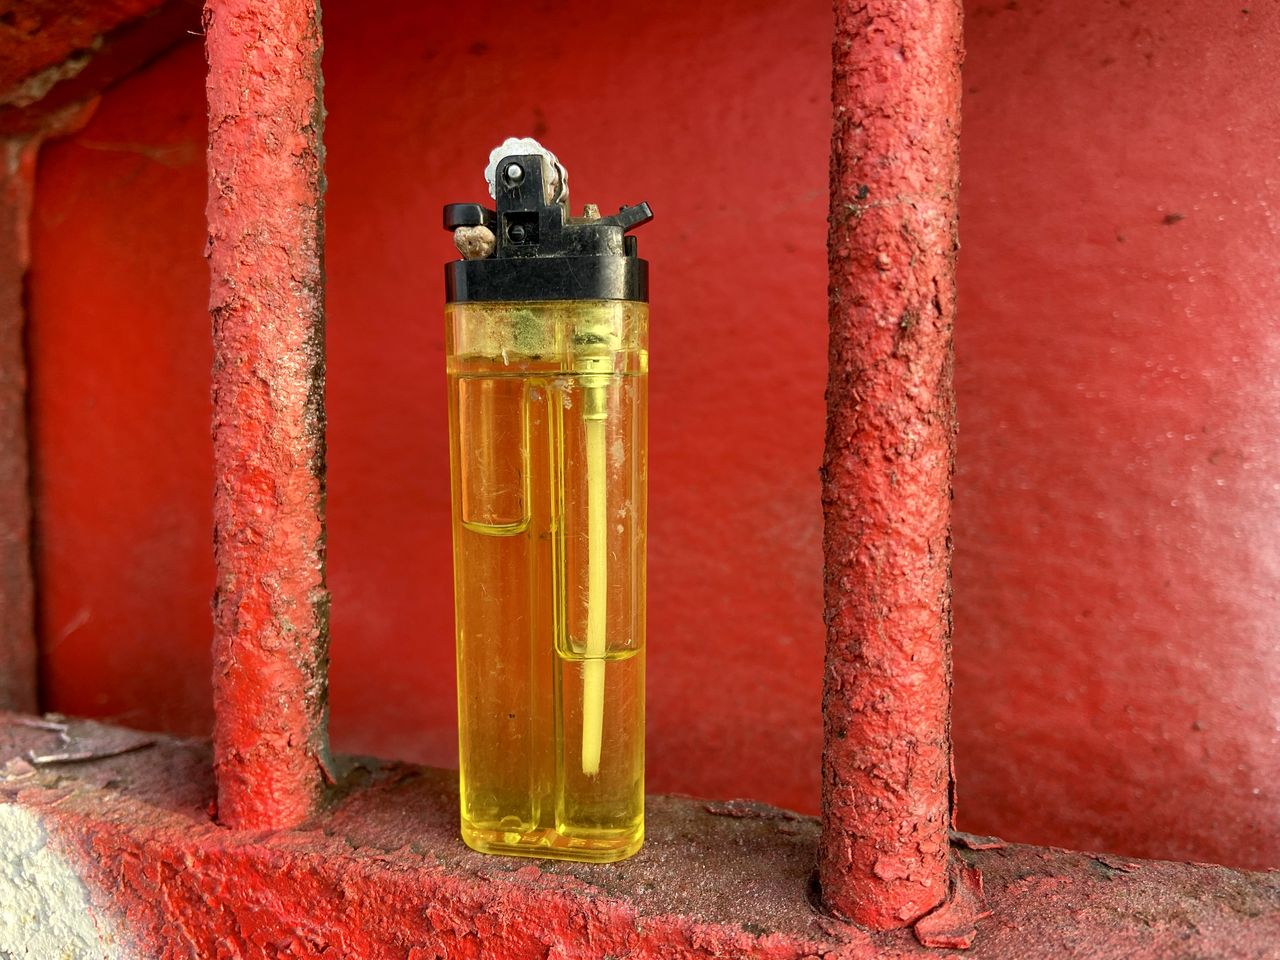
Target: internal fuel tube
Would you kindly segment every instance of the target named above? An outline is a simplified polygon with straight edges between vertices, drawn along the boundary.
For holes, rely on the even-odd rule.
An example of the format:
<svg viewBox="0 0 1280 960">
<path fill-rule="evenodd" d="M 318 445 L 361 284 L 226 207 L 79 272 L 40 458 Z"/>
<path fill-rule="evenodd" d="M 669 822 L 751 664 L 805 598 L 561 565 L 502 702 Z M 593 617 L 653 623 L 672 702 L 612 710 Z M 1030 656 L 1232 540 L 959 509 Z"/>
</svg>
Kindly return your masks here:
<svg viewBox="0 0 1280 960">
<path fill-rule="evenodd" d="M 588 540 L 586 637 L 583 669 L 581 765 L 583 773 L 591 776 L 599 774 L 604 717 L 607 592 L 608 576 L 606 441 L 606 421 L 608 414 L 608 376 L 588 375 L 581 378 L 583 390 L 588 508 L 587 535 Z"/>
</svg>

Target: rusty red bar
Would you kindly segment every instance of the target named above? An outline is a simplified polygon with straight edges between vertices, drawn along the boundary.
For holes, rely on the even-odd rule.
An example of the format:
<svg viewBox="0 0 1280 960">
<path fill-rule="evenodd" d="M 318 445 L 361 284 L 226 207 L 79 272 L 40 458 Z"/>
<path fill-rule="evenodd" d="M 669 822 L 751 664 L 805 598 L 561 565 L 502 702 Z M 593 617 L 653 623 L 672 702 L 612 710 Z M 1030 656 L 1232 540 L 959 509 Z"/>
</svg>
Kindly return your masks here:
<svg viewBox="0 0 1280 960">
<path fill-rule="evenodd" d="M 957 239 L 958 152 L 962 10 L 958 0 L 837 0 L 834 51 L 834 125 L 831 168 L 828 415 L 823 466 L 826 649 L 822 818 L 819 874 L 826 906 L 855 921 L 880 930 L 910 924 L 948 896 L 948 830 L 951 821 L 950 666 L 950 504 L 955 432 L 952 347 Z"/>
<path fill-rule="evenodd" d="M 214 654 L 215 754 L 219 819 L 227 826 L 252 829 L 290 827 L 313 813 L 322 790 L 328 754 L 325 724 L 328 595 L 325 584 L 324 467 L 323 123 L 320 14 L 315 0 L 207 0 L 204 17 L 208 63 L 209 173 L 208 230 L 214 344 L 215 555 L 217 571 Z"/>
<path fill-rule="evenodd" d="M 27 230 L 37 142 L 10 140 L 0 142 L 4 168 L 0 173 L 0 710 L 34 711 L 37 705 L 36 644 L 34 625 L 34 591 L 31 558 L 31 514 L 27 420 L 27 387 L 24 329 L 25 322 L 24 279 L 28 259 Z"/>
</svg>

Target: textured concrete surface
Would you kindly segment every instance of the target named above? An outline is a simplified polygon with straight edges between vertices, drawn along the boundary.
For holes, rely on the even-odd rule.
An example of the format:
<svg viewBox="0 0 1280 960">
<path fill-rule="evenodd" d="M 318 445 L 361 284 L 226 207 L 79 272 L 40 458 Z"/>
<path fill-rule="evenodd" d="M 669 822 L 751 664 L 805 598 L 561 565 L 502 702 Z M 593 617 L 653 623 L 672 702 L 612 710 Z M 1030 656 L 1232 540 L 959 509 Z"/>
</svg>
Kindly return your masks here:
<svg viewBox="0 0 1280 960">
<path fill-rule="evenodd" d="M 6 875 L 31 878 L 40 910 L 65 910 L 87 891 L 90 918 L 74 927 L 89 945 L 94 934 L 113 937 L 124 955 L 160 960 L 196 956 L 415 958 L 741 958 L 862 960 L 953 955 L 923 948 L 909 930 L 874 934 L 817 913 L 810 904 L 819 825 L 814 819 L 748 801 L 724 803 L 676 797 L 651 797 L 647 844 L 635 858 L 616 865 L 582 865 L 487 857 L 466 850 L 457 836 L 456 780 L 452 773 L 359 759 L 343 760 L 344 776 L 323 812 L 291 831 L 234 831 L 218 826 L 210 815 L 214 791 L 207 743 L 167 740 L 102 760 L 33 766 L 22 757 L 56 748 L 57 737 L 11 716 L 0 722 L 0 844 L 15 857 Z M 1020 846 L 965 835 L 956 850 L 961 862 L 981 868 L 991 915 L 979 921 L 970 957 L 1010 960 L 1165 960 L 1172 957 L 1273 958 L 1280 938 L 1280 875 L 1243 873 L 1205 865 L 1153 862 Z M 70 724 L 81 752 L 120 749 L 122 732 Z M 76 959 L 102 955 L 87 947 Z"/>
<path fill-rule="evenodd" d="M 205 11 L 209 116 L 209 244 L 213 335 L 214 551 L 218 577 L 214 606 L 214 696 L 219 818 L 231 827 L 288 827 L 310 814 L 322 788 L 327 758 L 328 595 L 324 580 L 325 419 L 324 414 L 323 117 L 319 10 L 312 0 L 211 0 Z"/>
<path fill-rule="evenodd" d="M 823 701 L 824 734 L 820 873 L 824 900 L 836 911 L 870 927 L 886 928 L 910 924 L 945 899 L 948 881 L 947 832 L 951 825 L 951 504 L 956 428 L 952 341 L 955 316 L 960 114 L 961 10 L 959 0 L 836 4 L 830 233 L 830 324 L 826 437 L 822 468 L 827 646 Z"/>
</svg>

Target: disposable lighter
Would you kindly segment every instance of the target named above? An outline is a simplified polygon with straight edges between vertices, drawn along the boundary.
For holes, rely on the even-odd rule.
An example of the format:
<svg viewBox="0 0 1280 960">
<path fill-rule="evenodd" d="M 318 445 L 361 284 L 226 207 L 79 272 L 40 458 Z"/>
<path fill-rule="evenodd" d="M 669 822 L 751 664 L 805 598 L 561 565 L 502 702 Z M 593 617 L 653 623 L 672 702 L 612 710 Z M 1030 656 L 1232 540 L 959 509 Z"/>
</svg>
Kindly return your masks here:
<svg viewBox="0 0 1280 960">
<path fill-rule="evenodd" d="M 567 174 L 555 156 L 531 140 L 509 140 L 492 152 L 486 173 L 496 210 L 472 203 L 446 205 L 443 218 L 464 258 L 446 265 L 446 342 L 450 425 L 462 838 L 480 852 L 598 862 L 616 861 L 634 853 L 643 841 L 645 590 L 647 452 L 648 268 L 628 231 L 653 217 L 644 202 L 605 217 L 591 204 L 577 218 L 569 214 Z"/>
</svg>

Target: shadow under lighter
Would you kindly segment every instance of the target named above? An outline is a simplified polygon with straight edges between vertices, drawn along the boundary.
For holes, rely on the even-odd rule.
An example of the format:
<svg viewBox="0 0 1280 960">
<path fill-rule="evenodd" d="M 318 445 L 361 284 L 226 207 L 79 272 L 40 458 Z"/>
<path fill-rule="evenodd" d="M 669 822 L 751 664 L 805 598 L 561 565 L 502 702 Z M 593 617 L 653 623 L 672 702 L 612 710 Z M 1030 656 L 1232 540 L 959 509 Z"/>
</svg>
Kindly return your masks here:
<svg viewBox="0 0 1280 960">
<path fill-rule="evenodd" d="M 488 174 L 496 211 L 476 204 L 448 204 L 443 217 L 465 259 L 446 264 L 446 342 L 450 422 L 462 838 L 480 852 L 598 862 L 619 860 L 637 851 L 643 841 L 648 268 L 627 231 L 652 219 L 647 203 L 604 217 L 590 204 L 579 218 L 568 214 L 567 176 L 556 158 L 532 140 L 509 140 L 491 154 Z"/>
</svg>

